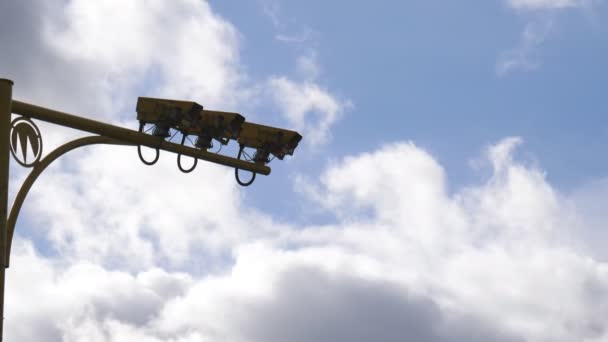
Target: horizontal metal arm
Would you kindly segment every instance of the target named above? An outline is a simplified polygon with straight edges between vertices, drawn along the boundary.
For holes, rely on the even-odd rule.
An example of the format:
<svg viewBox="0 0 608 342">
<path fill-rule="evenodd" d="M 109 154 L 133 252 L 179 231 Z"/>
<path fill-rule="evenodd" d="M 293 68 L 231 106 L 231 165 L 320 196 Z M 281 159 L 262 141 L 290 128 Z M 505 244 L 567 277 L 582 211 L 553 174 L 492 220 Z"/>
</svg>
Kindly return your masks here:
<svg viewBox="0 0 608 342">
<path fill-rule="evenodd" d="M 127 144 L 140 145 L 180 154 L 223 165 L 264 175 L 270 175 L 271 169 L 267 166 L 246 161 L 189 147 L 166 141 L 163 138 L 150 135 L 133 130 L 89 119 L 19 101 L 12 99 L 12 112 L 20 115 L 92 133 L 116 139 L 121 143 Z"/>
</svg>

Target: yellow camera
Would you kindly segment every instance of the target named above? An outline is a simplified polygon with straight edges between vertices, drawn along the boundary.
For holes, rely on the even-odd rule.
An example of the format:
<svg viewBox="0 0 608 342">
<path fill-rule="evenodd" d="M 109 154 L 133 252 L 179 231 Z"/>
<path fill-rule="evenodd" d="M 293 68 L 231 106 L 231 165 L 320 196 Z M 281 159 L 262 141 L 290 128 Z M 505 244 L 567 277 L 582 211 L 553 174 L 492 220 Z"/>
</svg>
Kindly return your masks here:
<svg viewBox="0 0 608 342">
<path fill-rule="evenodd" d="M 243 116 L 237 113 L 229 112 L 206 110 L 200 105 L 194 102 L 142 97 L 139 96 L 137 106 L 137 118 L 140 122 L 140 125 L 149 124 L 155 124 L 153 135 L 166 138 L 170 136 L 170 129 L 172 128 L 181 132 L 184 136 L 193 135 L 197 136 L 195 146 L 202 149 L 207 149 L 212 147 L 212 139 L 218 140 L 222 145 L 226 145 L 230 139 L 237 139 L 241 130 L 241 126 L 245 120 Z"/>
<path fill-rule="evenodd" d="M 198 126 L 190 128 L 181 133 L 189 135 L 197 135 L 197 140 L 195 146 L 202 149 L 207 149 L 212 147 L 212 139 L 219 141 L 222 145 L 226 145 L 230 139 L 237 139 L 241 130 L 241 127 L 245 120 L 243 116 L 237 113 L 220 111 L 202 110 L 198 122 Z"/>
<path fill-rule="evenodd" d="M 183 146 L 189 134 L 197 136 L 195 147 L 202 149 L 211 149 L 213 138 L 225 146 L 231 140 L 235 140 L 239 143 L 238 160 L 244 154 L 246 160 L 259 164 L 266 164 L 271 161 L 270 154 L 282 160 L 287 155 L 292 155 L 302 138 L 300 134 L 294 131 L 252 123 L 245 122 L 245 118 L 238 113 L 219 111 L 206 110 L 200 105 L 194 102 L 142 97 L 139 96 L 136 109 L 141 133 L 146 124 L 154 124 L 153 135 L 165 138 L 169 137 L 171 128 L 177 130 L 182 133 L 181 142 Z M 235 167 L 235 174 L 237 182 L 244 187 L 252 184 L 256 176 L 255 171 L 248 182 L 242 181 L 239 176 L 239 169 Z M 186 173 L 193 171 L 198 163 L 196 158 L 191 167 L 186 169 L 181 164 L 181 154 L 178 154 L 178 166 L 180 170 Z M 155 159 L 148 161 L 142 157 L 140 145 L 137 150 L 142 161 L 148 165 L 153 165 L 158 160 L 159 154 L 157 147 Z M 245 148 L 255 149 L 255 153 L 252 158 L 245 152 Z"/>
<path fill-rule="evenodd" d="M 143 97 L 139 97 L 137 103 L 136 112 L 137 110 L 137 118 L 140 123 L 140 131 L 145 124 L 154 124 L 155 128 L 152 134 L 156 136 L 165 137 L 169 137 L 170 133 L 170 127 L 182 131 L 182 132 L 199 126 L 200 114 L 204 107 L 194 102 L 152 98 Z"/>
<path fill-rule="evenodd" d="M 252 161 L 259 163 L 269 163 L 269 153 L 282 160 L 285 155 L 292 155 L 295 149 L 302 138 L 300 134 L 294 131 L 252 123 L 244 122 L 239 136 L 237 140 L 241 146 L 257 149 Z"/>
</svg>

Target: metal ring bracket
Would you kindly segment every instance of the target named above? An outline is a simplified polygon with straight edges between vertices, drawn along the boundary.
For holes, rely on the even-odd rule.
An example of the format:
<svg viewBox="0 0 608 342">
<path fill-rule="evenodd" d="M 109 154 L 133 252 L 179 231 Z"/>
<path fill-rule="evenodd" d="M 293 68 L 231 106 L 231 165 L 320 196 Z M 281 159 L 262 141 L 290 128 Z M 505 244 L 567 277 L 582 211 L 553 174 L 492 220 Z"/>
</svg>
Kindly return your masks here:
<svg viewBox="0 0 608 342">
<path fill-rule="evenodd" d="M 235 168 L 235 178 L 238 184 L 245 187 L 250 185 L 254 182 L 256 177 L 256 173 L 252 171 L 252 176 L 250 180 L 246 182 L 241 181 L 239 174 L 239 168 Z M 238 157 L 236 158 L 240 160 L 245 146 L 241 144 L 239 147 Z"/>
<path fill-rule="evenodd" d="M 191 168 L 187 169 L 183 168 L 181 162 L 182 153 L 178 153 L 177 160 L 178 168 L 184 173 L 189 173 L 193 171 L 196 167 L 198 162 L 198 158 L 194 158 L 194 162 Z M 186 139 L 186 135 L 182 135 L 182 138 L 181 145 L 184 145 Z"/>
<path fill-rule="evenodd" d="M 155 148 L 155 158 L 151 161 L 150 162 L 145 160 L 141 152 L 141 144 L 137 146 L 138 155 L 143 164 L 150 166 L 153 165 L 158 161 L 160 152 L 159 153 L 159 148 Z M 143 132 L 143 130 L 145 123 L 141 122 L 140 121 L 139 132 Z"/>
</svg>

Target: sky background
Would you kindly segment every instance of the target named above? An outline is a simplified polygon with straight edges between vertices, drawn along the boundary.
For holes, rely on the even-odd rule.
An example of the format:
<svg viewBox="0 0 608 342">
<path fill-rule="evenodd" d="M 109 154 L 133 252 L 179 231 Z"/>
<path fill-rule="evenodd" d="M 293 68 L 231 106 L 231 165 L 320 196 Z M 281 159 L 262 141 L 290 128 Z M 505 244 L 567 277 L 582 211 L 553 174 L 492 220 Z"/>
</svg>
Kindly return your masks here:
<svg viewBox="0 0 608 342">
<path fill-rule="evenodd" d="M 605 250 L 608 188 L 606 97 L 608 42 L 608 4 L 602 0 L 384 1 L 380 3 L 264 0 L 250 1 L 73 0 L 53 2 L 8 0 L 0 4 L 0 75 L 14 80 L 13 98 L 136 129 L 135 105 L 138 95 L 195 101 L 210 109 L 241 112 L 249 121 L 298 130 L 304 137 L 294 156 L 271 162 L 272 175 L 259 177 L 251 187 L 239 188 L 229 168 L 203 163 L 191 175 L 180 174 L 173 154 L 162 153 L 157 166 L 143 166 L 132 147 L 88 147 L 68 154 L 45 171 L 28 196 L 17 225 L 6 291 L 5 330 L 6 340 L 89 341 L 533 341 L 608 341 L 608 254 Z M 82 133 L 39 122 L 46 152 Z M 12 199 L 28 171 L 12 162 L 9 193 Z"/>
</svg>

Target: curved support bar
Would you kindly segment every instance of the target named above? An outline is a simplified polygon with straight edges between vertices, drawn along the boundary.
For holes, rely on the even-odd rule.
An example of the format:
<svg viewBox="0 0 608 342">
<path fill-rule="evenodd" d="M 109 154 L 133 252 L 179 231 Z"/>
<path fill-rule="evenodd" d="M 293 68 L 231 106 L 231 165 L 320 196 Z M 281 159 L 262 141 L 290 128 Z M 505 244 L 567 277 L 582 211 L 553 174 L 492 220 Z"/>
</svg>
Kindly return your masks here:
<svg viewBox="0 0 608 342">
<path fill-rule="evenodd" d="M 256 173 L 252 171 L 252 176 L 250 180 L 246 182 L 241 181 L 239 174 L 239 168 L 235 168 L 235 178 L 238 184 L 245 187 L 250 185 L 254 182 L 256 177 Z M 241 160 L 240 159 L 245 146 L 244 145 L 240 145 L 238 154 L 237 159 Z"/>
<path fill-rule="evenodd" d="M 102 136 L 91 136 L 74 140 L 63 145 L 57 148 L 35 165 L 32 170 L 23 183 L 14 201 L 7 222 L 7 230 L 6 267 L 9 268 L 11 246 L 15 228 L 16 220 L 26 197 L 33 184 L 42 172 L 54 161 L 66 153 L 79 147 L 96 144 L 131 145 L 130 143 L 126 143 L 116 139 Z"/>
<path fill-rule="evenodd" d="M 141 150 L 141 145 L 137 145 L 138 155 L 143 164 L 150 166 L 153 165 L 158 161 L 159 157 L 159 149 L 157 148 L 155 149 L 156 153 L 155 158 L 151 161 L 150 162 L 145 160 L 142 155 Z"/>
<path fill-rule="evenodd" d="M 142 153 L 141 152 L 141 145 L 137 146 L 138 155 L 143 164 L 150 166 L 153 165 L 158 161 L 159 157 L 159 148 L 155 148 L 156 153 L 155 158 L 150 162 L 146 161 L 143 157 Z M 143 129 L 145 125 L 144 121 L 140 121 L 139 130 L 140 133 L 143 133 Z"/>
<path fill-rule="evenodd" d="M 187 169 L 183 168 L 181 162 L 182 153 L 178 153 L 177 159 L 178 169 L 184 173 L 189 173 L 193 171 L 196 167 L 198 162 L 198 158 L 194 158 L 194 162 L 191 168 Z M 182 135 L 182 138 L 181 145 L 184 145 L 186 139 L 186 135 Z"/>
<path fill-rule="evenodd" d="M 252 175 L 251 179 L 247 182 L 245 182 L 241 181 L 239 174 L 239 169 L 237 168 L 235 168 L 235 177 L 238 184 L 245 187 L 250 185 L 254 182 L 256 177 L 256 173 L 254 172 L 253 171 Z"/>
</svg>

